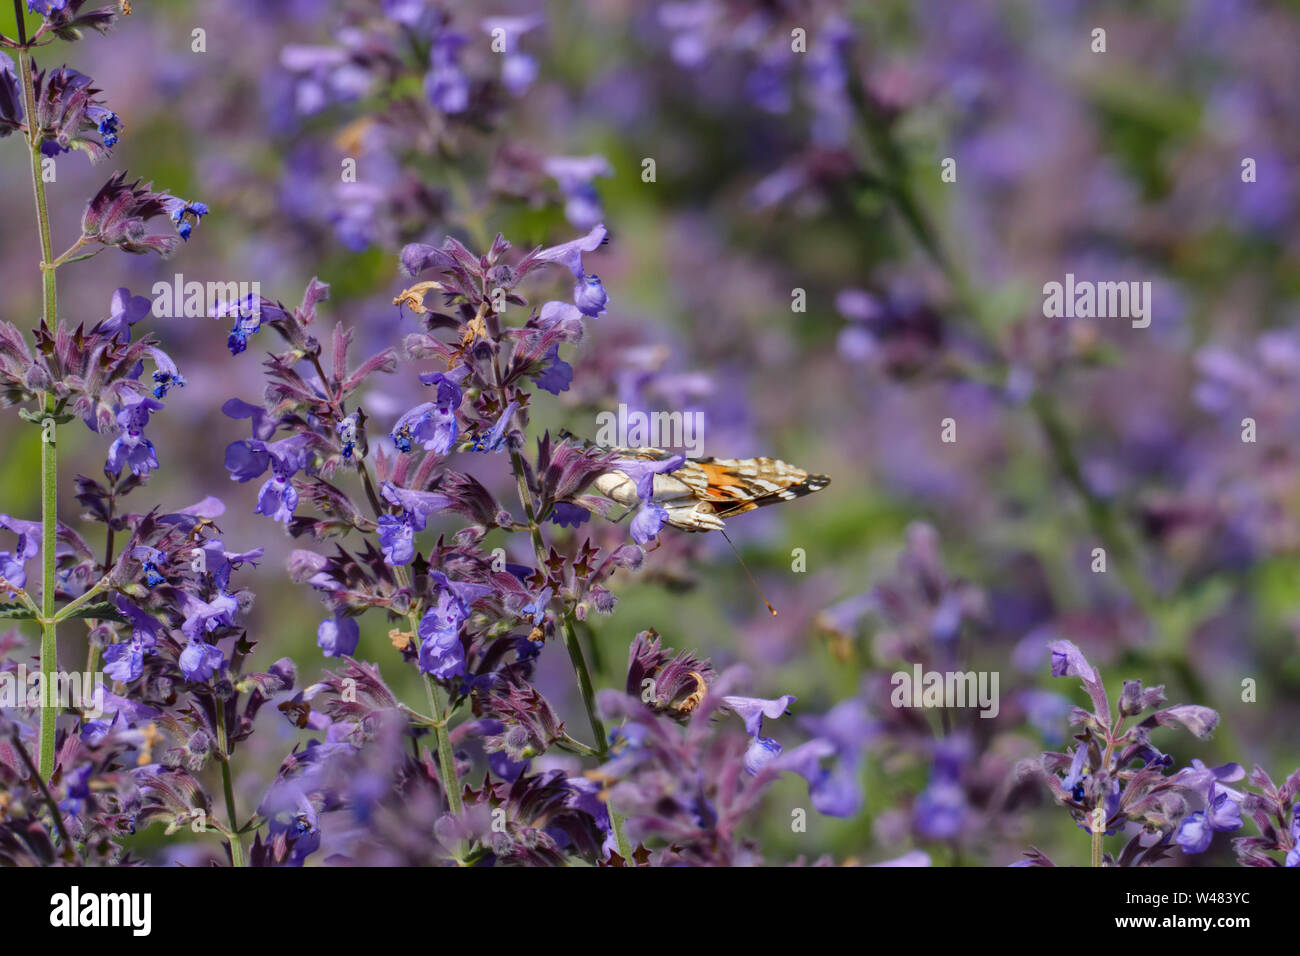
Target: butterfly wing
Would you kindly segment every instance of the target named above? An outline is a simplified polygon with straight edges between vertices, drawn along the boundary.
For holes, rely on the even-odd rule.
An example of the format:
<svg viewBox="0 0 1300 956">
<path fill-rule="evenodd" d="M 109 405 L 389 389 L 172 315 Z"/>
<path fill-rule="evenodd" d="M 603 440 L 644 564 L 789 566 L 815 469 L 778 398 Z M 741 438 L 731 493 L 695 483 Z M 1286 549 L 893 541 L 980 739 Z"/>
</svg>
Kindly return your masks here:
<svg viewBox="0 0 1300 956">
<path fill-rule="evenodd" d="M 721 530 L 725 527 L 724 518 L 779 502 L 792 500 L 822 490 L 831 482 L 827 476 L 814 475 L 780 460 L 771 458 L 727 459 L 709 457 L 689 459 L 674 472 L 654 476 L 653 500 L 666 510 L 668 523 L 681 530 L 697 532 Z M 593 486 L 597 492 L 629 508 L 640 505 L 634 482 L 623 472 L 613 469 L 595 478 Z M 609 448 L 620 457 L 659 461 L 671 456 L 669 452 L 657 448 Z"/>
</svg>

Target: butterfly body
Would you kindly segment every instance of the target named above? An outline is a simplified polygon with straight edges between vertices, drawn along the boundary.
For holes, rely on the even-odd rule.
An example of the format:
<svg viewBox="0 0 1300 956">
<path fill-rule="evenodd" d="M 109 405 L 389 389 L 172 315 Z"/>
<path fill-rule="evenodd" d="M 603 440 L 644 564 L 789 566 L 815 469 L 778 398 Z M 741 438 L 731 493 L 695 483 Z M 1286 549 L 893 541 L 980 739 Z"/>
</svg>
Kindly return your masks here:
<svg viewBox="0 0 1300 956">
<path fill-rule="evenodd" d="M 667 512 L 667 523 L 681 530 L 695 532 L 721 530 L 725 527 L 724 518 L 778 502 L 790 500 L 820 491 L 831 482 L 827 476 L 814 475 L 778 459 L 763 457 L 739 459 L 702 457 L 686 459 L 682 466 L 668 473 L 653 476 L 653 500 Z M 596 477 L 592 487 L 602 495 L 630 508 L 640 505 L 635 481 L 624 472 L 614 468 Z M 609 449 L 624 458 L 659 461 L 672 457 L 671 453 L 655 448 Z"/>
</svg>

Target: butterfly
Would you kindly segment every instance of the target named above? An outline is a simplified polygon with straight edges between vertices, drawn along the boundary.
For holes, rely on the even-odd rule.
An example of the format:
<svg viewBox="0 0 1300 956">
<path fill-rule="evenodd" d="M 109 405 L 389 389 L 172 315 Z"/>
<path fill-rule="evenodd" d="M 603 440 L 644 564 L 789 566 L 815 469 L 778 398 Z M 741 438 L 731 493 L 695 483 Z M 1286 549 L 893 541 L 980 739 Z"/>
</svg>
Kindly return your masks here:
<svg viewBox="0 0 1300 956">
<path fill-rule="evenodd" d="M 737 459 L 702 457 L 687 459 L 680 467 L 668 473 L 654 475 L 652 500 L 665 510 L 667 524 L 690 533 L 724 530 L 726 518 L 772 504 L 793 500 L 819 491 L 831 484 L 828 476 L 812 474 L 778 459 L 767 457 Z M 592 486 L 598 493 L 628 508 L 634 508 L 641 504 L 635 481 L 625 472 L 613 467 L 594 479 Z M 655 448 L 607 448 L 587 442 L 587 446 L 600 448 L 621 458 L 648 461 L 663 461 L 672 457 L 671 453 Z"/>
</svg>

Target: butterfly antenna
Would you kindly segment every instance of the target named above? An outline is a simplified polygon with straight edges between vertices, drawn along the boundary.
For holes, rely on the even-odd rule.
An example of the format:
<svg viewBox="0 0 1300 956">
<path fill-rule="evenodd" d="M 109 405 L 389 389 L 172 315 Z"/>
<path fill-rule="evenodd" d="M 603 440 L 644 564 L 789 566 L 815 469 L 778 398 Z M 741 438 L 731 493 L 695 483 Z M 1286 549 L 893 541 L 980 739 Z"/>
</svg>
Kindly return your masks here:
<svg viewBox="0 0 1300 956">
<path fill-rule="evenodd" d="M 777 616 L 777 611 L 766 598 L 753 575 L 750 571 L 734 544 L 724 530 L 720 529 L 722 536 L 727 542 L 753 585 L 756 591 L 773 616 Z"/>
</svg>

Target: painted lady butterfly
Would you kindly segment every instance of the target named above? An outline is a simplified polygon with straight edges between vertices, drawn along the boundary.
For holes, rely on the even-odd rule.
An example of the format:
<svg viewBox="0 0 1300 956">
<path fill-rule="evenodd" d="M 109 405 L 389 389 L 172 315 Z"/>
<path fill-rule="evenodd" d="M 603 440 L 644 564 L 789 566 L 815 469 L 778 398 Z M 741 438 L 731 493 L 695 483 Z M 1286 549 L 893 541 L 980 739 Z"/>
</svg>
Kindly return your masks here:
<svg viewBox="0 0 1300 956">
<path fill-rule="evenodd" d="M 779 502 L 792 500 L 821 490 L 829 485 L 831 479 L 822 475 L 814 475 L 778 459 L 763 457 L 740 459 L 703 457 L 689 458 L 678 470 L 654 476 L 653 500 L 666 510 L 668 524 L 681 530 L 695 532 L 723 530 L 725 518 Z M 631 509 L 640 504 L 634 481 L 622 471 L 613 469 L 598 476 L 591 486 L 600 494 Z M 655 448 L 606 448 L 622 457 L 660 462 L 672 456 L 669 452 Z"/>
</svg>

